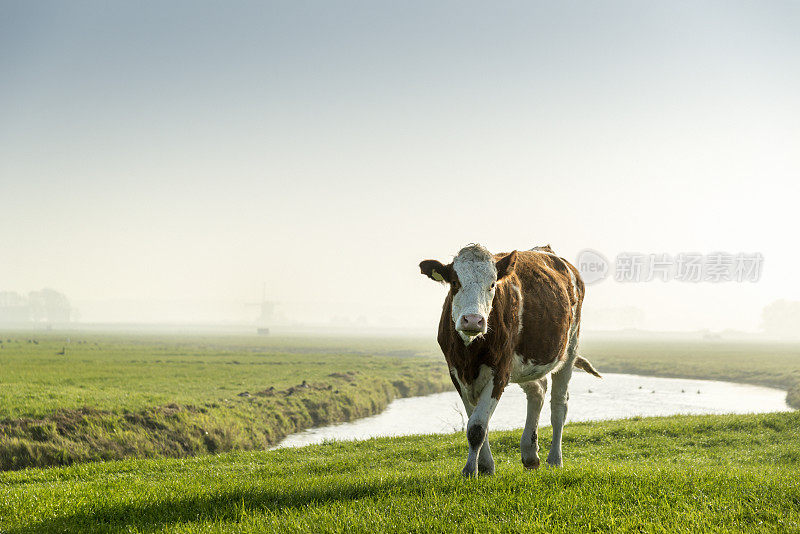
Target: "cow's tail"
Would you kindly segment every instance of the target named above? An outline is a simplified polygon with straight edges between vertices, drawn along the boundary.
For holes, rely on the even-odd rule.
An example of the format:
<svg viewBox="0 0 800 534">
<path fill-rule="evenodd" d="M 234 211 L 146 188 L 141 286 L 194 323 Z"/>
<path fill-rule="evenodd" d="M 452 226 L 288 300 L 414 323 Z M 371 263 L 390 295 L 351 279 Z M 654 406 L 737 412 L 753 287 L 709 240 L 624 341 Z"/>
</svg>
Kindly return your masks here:
<svg viewBox="0 0 800 534">
<path fill-rule="evenodd" d="M 574 361 L 573 365 L 577 368 L 582 370 L 599 378 L 603 378 L 602 377 L 589 361 L 584 358 L 580 356 L 577 356 Z"/>
</svg>

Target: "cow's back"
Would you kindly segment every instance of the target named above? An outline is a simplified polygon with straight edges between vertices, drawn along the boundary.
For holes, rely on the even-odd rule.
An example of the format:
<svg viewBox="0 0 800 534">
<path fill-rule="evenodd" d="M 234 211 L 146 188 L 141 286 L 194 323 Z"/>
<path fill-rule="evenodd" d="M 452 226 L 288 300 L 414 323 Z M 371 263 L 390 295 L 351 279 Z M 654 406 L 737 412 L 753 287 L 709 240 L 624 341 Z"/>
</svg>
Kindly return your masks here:
<svg viewBox="0 0 800 534">
<path fill-rule="evenodd" d="M 545 250 L 519 251 L 515 269 L 516 280 L 509 280 L 510 283 L 518 283 L 522 297 L 522 329 L 519 335 L 515 352 L 526 362 L 541 365 L 551 363 L 558 359 L 565 359 L 570 335 L 578 326 L 581 306 L 584 294 L 584 285 L 576 268 L 550 251 L 548 246 Z"/>
</svg>

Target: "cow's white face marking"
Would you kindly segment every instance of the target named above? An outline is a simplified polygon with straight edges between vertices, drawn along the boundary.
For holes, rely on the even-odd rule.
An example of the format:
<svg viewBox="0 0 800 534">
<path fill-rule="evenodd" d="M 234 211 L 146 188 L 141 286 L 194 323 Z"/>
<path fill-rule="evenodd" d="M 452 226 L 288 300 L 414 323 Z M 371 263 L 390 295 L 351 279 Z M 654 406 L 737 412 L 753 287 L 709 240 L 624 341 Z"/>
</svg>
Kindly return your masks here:
<svg viewBox="0 0 800 534">
<path fill-rule="evenodd" d="M 458 291 L 454 294 L 452 302 L 452 317 L 455 327 L 463 341 L 468 345 L 476 337 L 486 333 L 493 300 L 496 291 L 497 269 L 491 253 L 479 245 L 471 245 L 462 249 L 453 261 L 453 266 L 460 284 Z M 483 330 L 478 332 L 466 332 L 461 330 L 462 318 L 466 315 L 480 315 L 483 319 Z"/>
</svg>

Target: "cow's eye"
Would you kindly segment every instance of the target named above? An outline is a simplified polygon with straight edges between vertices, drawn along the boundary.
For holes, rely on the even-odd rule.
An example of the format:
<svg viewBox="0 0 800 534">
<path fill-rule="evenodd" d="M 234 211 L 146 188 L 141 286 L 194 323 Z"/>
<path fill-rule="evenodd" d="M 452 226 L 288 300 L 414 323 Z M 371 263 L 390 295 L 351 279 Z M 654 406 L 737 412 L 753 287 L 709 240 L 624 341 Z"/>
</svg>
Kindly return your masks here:
<svg viewBox="0 0 800 534">
<path fill-rule="evenodd" d="M 496 286 L 496 283 L 492 283 L 490 287 L 490 290 L 494 290 Z"/>
</svg>

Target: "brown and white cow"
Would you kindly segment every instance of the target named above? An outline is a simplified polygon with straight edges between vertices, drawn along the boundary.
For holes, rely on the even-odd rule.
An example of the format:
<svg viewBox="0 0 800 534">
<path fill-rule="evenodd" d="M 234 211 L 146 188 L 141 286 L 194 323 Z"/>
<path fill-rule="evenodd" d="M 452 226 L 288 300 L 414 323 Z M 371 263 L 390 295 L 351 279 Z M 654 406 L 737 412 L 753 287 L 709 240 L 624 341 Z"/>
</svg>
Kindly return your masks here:
<svg viewBox="0 0 800 534">
<path fill-rule="evenodd" d="M 462 472 L 466 476 L 494 473 L 494 463 L 487 438 L 489 420 L 508 382 L 519 383 L 527 397 L 527 416 L 521 443 L 522 465 L 531 469 L 539 467 L 537 428 L 547 386 L 547 375 L 552 374 L 551 402 L 552 444 L 546 461 L 552 466 L 562 466 L 561 438 L 567 412 L 568 386 L 574 366 L 600 377 L 591 364 L 577 354 L 581 309 L 585 287 L 577 269 L 546 246 L 494 255 L 480 245 L 472 244 L 462 249 L 450 264 L 445 265 L 433 259 L 420 262 L 421 272 L 432 279 L 449 284 L 449 291 L 444 303 L 438 331 L 438 341 L 446 359 L 454 386 L 461 396 L 469 418 L 467 429 L 469 451 L 466 465 Z"/>
</svg>

